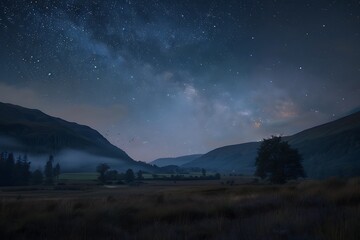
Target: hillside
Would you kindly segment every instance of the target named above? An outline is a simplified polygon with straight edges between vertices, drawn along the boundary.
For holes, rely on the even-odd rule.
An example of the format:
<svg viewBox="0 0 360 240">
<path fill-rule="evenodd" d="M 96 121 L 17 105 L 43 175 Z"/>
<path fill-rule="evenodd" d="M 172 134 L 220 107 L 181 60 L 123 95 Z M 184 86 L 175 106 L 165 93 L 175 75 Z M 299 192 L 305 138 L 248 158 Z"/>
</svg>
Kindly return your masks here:
<svg viewBox="0 0 360 240">
<path fill-rule="evenodd" d="M 124 167 L 130 166 L 149 167 L 145 164 L 136 162 L 131 158 L 122 150 L 113 145 L 97 131 L 89 127 L 75 123 L 69 122 L 59 118 L 52 117 L 38 110 L 26 108 L 10 104 L 0 103 L 0 111 L 1 115 L 0 122 L 0 151 L 12 151 L 31 154 L 41 155 L 58 154 L 64 151 L 73 151 L 85 153 L 88 155 L 118 160 L 118 163 Z"/>
<path fill-rule="evenodd" d="M 360 175 L 360 112 L 355 113 L 337 120 L 312 128 L 306 130 L 289 137 L 285 138 L 292 146 L 298 148 L 304 159 L 303 164 L 306 171 L 309 177 L 323 178 L 331 176 L 347 177 Z"/>
<path fill-rule="evenodd" d="M 211 151 L 192 161 L 181 166 L 187 168 L 197 167 L 198 168 L 205 168 L 209 170 L 212 170 L 224 172 L 234 172 L 249 175 L 253 173 L 255 168 L 253 164 L 257 149 L 259 144 L 254 142 L 250 143 L 246 143 L 221 147 Z"/>
<path fill-rule="evenodd" d="M 201 156 L 201 154 L 192 154 L 194 155 L 189 155 L 177 157 L 171 158 L 160 158 L 150 162 L 150 164 L 155 165 L 159 167 L 162 167 L 170 165 L 180 166 L 192 161 L 193 160 Z"/>
<path fill-rule="evenodd" d="M 358 112 L 342 118 L 322 125 L 311 128 L 291 136 L 283 138 L 300 151 L 303 157 L 303 164 L 308 177 L 313 178 L 324 178 L 332 176 L 348 177 L 360 175 L 360 112 Z M 221 147 L 209 152 L 194 160 L 182 166 L 185 167 L 198 167 L 216 170 L 222 172 L 233 172 L 241 174 L 253 174 L 255 170 L 255 165 L 256 151 L 259 146 L 259 142 L 255 142 Z"/>
</svg>

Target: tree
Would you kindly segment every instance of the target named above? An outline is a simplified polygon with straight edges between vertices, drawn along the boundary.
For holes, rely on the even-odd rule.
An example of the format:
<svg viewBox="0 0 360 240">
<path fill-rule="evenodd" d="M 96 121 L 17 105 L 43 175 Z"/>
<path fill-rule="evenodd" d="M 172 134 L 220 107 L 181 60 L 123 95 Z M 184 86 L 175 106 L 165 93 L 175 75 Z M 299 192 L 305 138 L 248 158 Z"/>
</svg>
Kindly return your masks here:
<svg viewBox="0 0 360 240">
<path fill-rule="evenodd" d="M 5 186 L 10 185 L 12 177 L 11 169 L 14 167 L 14 162 L 9 159 L 9 154 L 6 152 L 2 152 L 0 156 L 0 186 Z"/>
<path fill-rule="evenodd" d="M 9 155 L 5 152 L 0 154 L 0 186 L 24 185 L 26 185 L 29 183 L 30 175 L 30 163 L 27 159 L 27 158 L 26 154 L 23 158 L 20 156 L 18 157 L 16 162 L 15 163 L 15 158 L 13 153 L 9 153 Z"/>
<path fill-rule="evenodd" d="M 125 174 L 125 181 L 129 183 L 133 182 L 135 179 L 135 175 L 132 169 L 128 169 Z"/>
<path fill-rule="evenodd" d="M 97 166 L 96 171 L 100 174 L 98 178 L 101 183 L 105 183 L 106 179 L 105 174 L 110 168 L 106 163 L 102 163 Z"/>
<path fill-rule="evenodd" d="M 5 161 L 5 167 L 4 180 L 5 180 L 4 184 L 5 186 L 9 186 L 14 185 L 15 179 L 15 159 L 13 153 L 9 153 Z"/>
<path fill-rule="evenodd" d="M 107 172 L 106 170 L 105 176 L 105 180 L 108 181 L 114 181 L 118 180 L 118 171 L 116 170 L 108 170 Z"/>
<path fill-rule="evenodd" d="M 205 177 L 206 175 L 206 171 L 203 167 L 201 171 L 202 172 L 202 176 Z"/>
<path fill-rule="evenodd" d="M 23 158 L 21 174 L 22 176 L 22 180 L 25 185 L 29 183 L 31 175 L 30 168 L 30 164 L 32 163 L 28 161 L 28 158 L 26 154 L 25 154 Z"/>
<path fill-rule="evenodd" d="M 13 183 L 11 184 L 16 185 L 27 185 L 29 182 L 31 173 L 30 170 L 30 163 L 27 159 L 27 155 L 24 155 L 24 157 L 19 156 L 15 164 L 14 170 Z"/>
<path fill-rule="evenodd" d="M 282 141 L 282 138 L 279 136 L 272 136 L 271 138 L 263 140 L 258 150 L 258 154 L 256 160 L 256 170 L 255 175 L 260 177 L 263 179 L 269 179 L 273 183 L 284 183 L 289 180 L 294 179 L 301 177 L 305 177 L 304 169 L 301 164 L 302 158 L 297 149 L 293 149 L 286 141 Z"/>
<path fill-rule="evenodd" d="M 52 185 L 53 183 L 54 172 L 53 169 L 53 164 L 54 158 L 52 154 L 51 156 L 50 154 L 49 159 L 46 163 L 44 171 L 45 179 L 45 183 L 48 185 Z"/>
</svg>

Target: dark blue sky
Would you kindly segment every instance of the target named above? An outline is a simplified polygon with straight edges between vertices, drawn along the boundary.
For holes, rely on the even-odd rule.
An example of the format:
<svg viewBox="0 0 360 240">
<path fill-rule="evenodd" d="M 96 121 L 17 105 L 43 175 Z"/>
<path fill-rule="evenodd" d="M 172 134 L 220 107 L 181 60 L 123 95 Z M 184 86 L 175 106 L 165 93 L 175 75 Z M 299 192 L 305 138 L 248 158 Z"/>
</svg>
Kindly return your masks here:
<svg viewBox="0 0 360 240">
<path fill-rule="evenodd" d="M 40 109 L 49 114 L 88 125 L 98 130 L 112 142 L 139 160 L 150 160 L 157 157 L 173 156 L 205 152 L 224 145 L 259 140 L 272 134 L 291 134 L 309 127 L 332 120 L 360 106 L 360 1 L 350 1 L 251 0 L 175 1 L 148 0 L 144 1 L 86 0 L 41 1 L 19 0 L 1 0 L 0 5 L 0 101 L 13 103 Z"/>
</svg>

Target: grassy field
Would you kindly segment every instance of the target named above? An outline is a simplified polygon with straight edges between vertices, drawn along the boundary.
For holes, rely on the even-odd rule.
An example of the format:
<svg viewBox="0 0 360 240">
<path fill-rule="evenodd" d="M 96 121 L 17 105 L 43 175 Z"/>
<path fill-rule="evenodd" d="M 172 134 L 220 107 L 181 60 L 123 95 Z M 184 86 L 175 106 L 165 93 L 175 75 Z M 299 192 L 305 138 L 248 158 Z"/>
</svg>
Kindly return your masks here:
<svg viewBox="0 0 360 240">
<path fill-rule="evenodd" d="M 84 173 L 64 173 L 60 174 L 59 179 L 59 181 L 63 182 L 80 181 L 96 181 L 99 175 L 98 173 L 94 172 L 86 172 Z M 191 173 L 182 174 L 178 174 L 180 175 L 184 176 L 185 178 L 194 177 L 201 177 L 203 173 L 199 172 L 189 172 Z M 176 174 L 172 174 L 158 173 L 160 174 L 155 174 L 156 178 L 170 178 L 171 176 L 178 175 Z M 154 174 L 146 173 L 144 173 L 143 176 L 144 179 L 148 179 L 149 180 L 154 178 Z M 207 173 L 207 176 L 214 175 L 217 173 L 209 172 L 211 173 Z"/>
<path fill-rule="evenodd" d="M 195 177 L 199 177 L 203 176 L 201 172 L 188 172 L 190 173 L 178 174 L 167 174 L 163 173 L 155 174 L 157 178 L 170 178 L 171 176 L 180 175 L 186 177 L 184 178 Z M 143 176 L 146 179 L 150 179 L 154 178 L 154 174 L 144 173 Z M 217 173 L 210 172 L 206 174 L 208 175 L 206 176 L 211 176 L 216 174 Z"/>
<path fill-rule="evenodd" d="M 304 239 L 325 240 L 351 240 L 360 239 L 360 179 L 353 179 L 346 181 L 332 179 L 323 182 L 309 181 L 281 186 L 268 185 L 240 184 L 232 186 L 223 185 L 218 181 L 197 181 L 189 185 L 163 185 L 151 182 L 138 186 L 121 186 L 111 189 L 100 186 L 81 187 L 75 188 L 68 186 L 61 188 L 0 188 L 0 239 L 262 239 L 283 239 L 300 240 Z"/>
<path fill-rule="evenodd" d="M 60 174 L 59 179 L 61 181 L 93 181 L 98 179 L 99 174 L 94 172 L 90 172 L 88 173 L 64 173 Z"/>
</svg>

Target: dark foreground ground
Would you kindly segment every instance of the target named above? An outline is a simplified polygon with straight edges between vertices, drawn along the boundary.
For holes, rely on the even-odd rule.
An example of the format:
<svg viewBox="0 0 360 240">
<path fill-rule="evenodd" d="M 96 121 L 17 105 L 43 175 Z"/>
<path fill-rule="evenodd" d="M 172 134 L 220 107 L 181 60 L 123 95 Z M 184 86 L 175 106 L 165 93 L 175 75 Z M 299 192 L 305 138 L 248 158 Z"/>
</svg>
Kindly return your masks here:
<svg viewBox="0 0 360 240">
<path fill-rule="evenodd" d="M 0 239 L 165 239 L 285 239 L 300 240 L 304 239 L 325 240 L 360 240 L 360 179 L 353 179 L 346 181 L 332 179 L 321 182 L 309 181 L 281 186 L 242 184 L 232 186 L 221 185 L 219 181 L 167 184 L 153 182 L 139 186 L 121 186 L 117 188 L 107 188 L 99 186 L 59 186 L 54 189 L 46 188 L 0 188 Z"/>
</svg>

